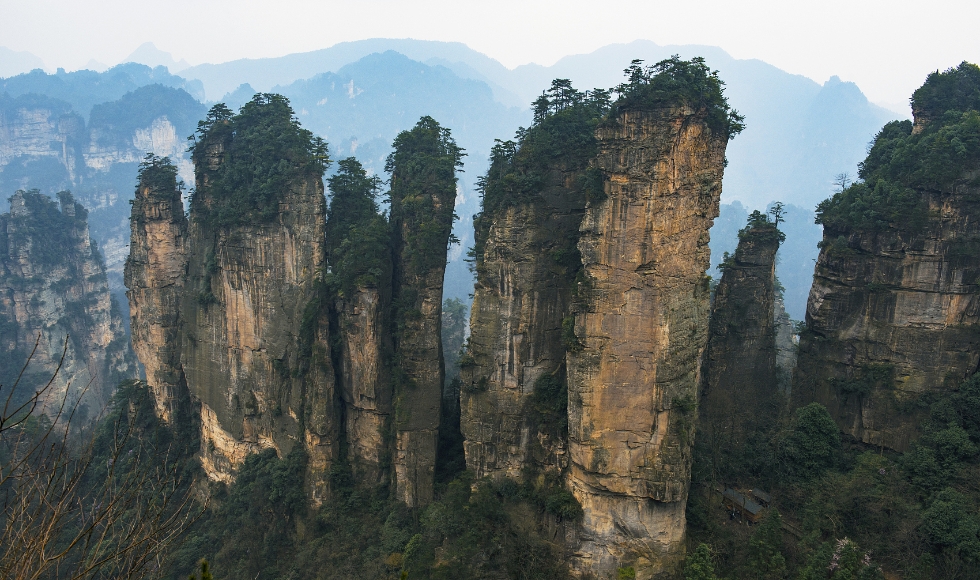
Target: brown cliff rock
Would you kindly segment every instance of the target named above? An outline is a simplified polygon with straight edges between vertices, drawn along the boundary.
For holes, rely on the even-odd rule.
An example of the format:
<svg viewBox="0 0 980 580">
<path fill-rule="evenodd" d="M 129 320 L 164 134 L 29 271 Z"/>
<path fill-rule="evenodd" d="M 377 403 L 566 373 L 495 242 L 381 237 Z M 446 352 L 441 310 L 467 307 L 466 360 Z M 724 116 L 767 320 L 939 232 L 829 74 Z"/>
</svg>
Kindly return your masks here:
<svg viewBox="0 0 980 580">
<path fill-rule="evenodd" d="M 178 406 L 188 395 L 180 361 L 180 307 L 186 276 L 188 227 L 176 178 L 176 168 L 160 159 L 151 159 L 141 172 L 132 208 L 130 252 L 125 266 L 124 279 L 130 304 L 132 341 L 135 352 L 143 366 L 147 384 L 153 394 L 158 416 L 169 423 L 173 420 Z"/>
<path fill-rule="evenodd" d="M 750 218 L 750 224 L 739 233 L 739 241 L 735 254 L 723 263 L 723 276 L 717 287 L 711 310 L 708 341 L 702 363 L 702 380 L 698 436 L 718 461 L 735 452 L 746 443 L 748 435 L 761 426 L 774 423 L 779 407 L 775 316 L 775 261 L 782 234 L 761 214 L 755 212 Z"/>
<path fill-rule="evenodd" d="M 671 573 L 682 557 L 700 357 L 707 337 L 708 292 L 708 230 L 717 214 L 728 134 L 710 129 L 703 112 L 684 107 L 647 111 L 622 110 L 598 130 L 599 152 L 596 163 L 606 176 L 606 199 L 586 209 L 579 245 L 586 275 L 580 293 L 587 295 L 584 311 L 576 316 L 575 333 L 582 346 L 568 355 L 570 488 L 584 509 L 581 540 L 573 566 L 579 571 L 605 575 L 624 562 L 635 562 L 638 579 Z"/>
<path fill-rule="evenodd" d="M 297 442 L 307 441 L 311 467 L 328 464 L 335 455 L 337 421 L 333 402 L 334 378 L 326 336 L 328 321 L 316 312 L 310 314 L 320 320 L 312 340 L 310 361 L 302 361 L 300 333 L 306 307 L 316 299 L 324 260 L 323 234 L 325 203 L 320 179 L 311 179 L 287 189 L 278 202 L 279 214 L 272 223 L 213 229 L 199 222 L 191 209 L 188 280 L 181 307 L 184 326 L 181 361 L 190 391 L 202 404 L 202 418 L 207 426 L 210 416 L 214 434 L 223 431 L 226 435 L 202 439 L 202 455 L 209 476 L 216 479 L 228 478 L 244 457 L 239 447 L 251 452 L 270 447 L 285 456 Z M 309 363 L 309 372 L 301 376 L 301 367 Z M 230 447 L 224 445 L 228 437 L 236 443 Z"/>
<path fill-rule="evenodd" d="M 490 476 L 522 480 L 529 467 L 534 471 L 567 467 L 567 434 L 537 424 L 532 399 L 539 380 L 565 381 L 565 345 L 562 339 L 563 321 L 570 315 L 576 265 L 570 268 L 556 260 L 577 235 L 586 203 L 583 192 L 573 186 L 577 173 L 556 171 L 550 182 L 531 202 L 480 218 L 491 222 L 477 270 L 478 278 L 473 301 L 467 365 L 462 369 L 461 422 L 467 466 L 477 477 Z"/>
<path fill-rule="evenodd" d="M 912 97 L 915 124 L 905 121 L 888 123 L 878 134 L 858 172 L 861 179 L 818 205 L 818 219 L 825 228 L 807 307 L 807 329 L 801 336 L 799 360 L 794 383 L 794 403 L 801 406 L 814 401 L 824 404 L 843 432 L 865 443 L 906 451 L 918 434 L 927 408 L 923 396 L 955 389 L 980 366 L 980 266 L 977 261 L 980 244 L 980 147 L 976 138 L 980 121 L 980 67 L 964 62 L 958 68 L 932 73 Z"/>
<path fill-rule="evenodd" d="M 961 185 L 952 193 L 921 192 L 931 217 L 927 226 L 915 234 L 898 230 L 841 232 L 825 227 L 825 245 L 819 256 L 807 308 L 807 330 L 802 336 L 793 399 L 799 405 L 814 401 L 824 403 L 844 433 L 867 443 L 905 451 L 919 432 L 914 402 L 926 392 L 954 388 L 979 367 L 980 273 L 971 249 L 980 243 L 978 189 Z M 838 243 L 839 235 L 846 235 L 846 244 Z"/>
<path fill-rule="evenodd" d="M 10 213 L 0 215 L 0 384 L 12 387 L 36 343 L 37 348 L 13 396 L 32 394 L 55 376 L 41 412 L 54 416 L 61 401 L 67 397 L 68 406 L 81 401 L 75 420 L 81 425 L 96 417 L 108 403 L 113 391 L 120 380 L 137 378 L 138 371 L 122 325 L 121 317 L 111 298 L 101 254 L 89 235 L 86 210 L 66 191 L 59 194 L 61 205 L 36 191 L 18 191 L 12 196 Z M 55 377 L 63 351 L 66 356 Z"/>
<path fill-rule="evenodd" d="M 390 332 L 387 327 L 388 299 L 379 288 L 358 288 L 352 297 L 337 299 L 336 306 L 341 354 L 339 371 L 341 394 L 344 403 L 345 425 L 349 456 L 355 479 L 359 482 L 369 484 L 380 483 L 385 475 L 382 470 L 383 465 L 390 464 L 391 456 L 390 442 L 385 439 L 392 413 L 392 398 L 389 359 L 392 349 Z"/>
</svg>

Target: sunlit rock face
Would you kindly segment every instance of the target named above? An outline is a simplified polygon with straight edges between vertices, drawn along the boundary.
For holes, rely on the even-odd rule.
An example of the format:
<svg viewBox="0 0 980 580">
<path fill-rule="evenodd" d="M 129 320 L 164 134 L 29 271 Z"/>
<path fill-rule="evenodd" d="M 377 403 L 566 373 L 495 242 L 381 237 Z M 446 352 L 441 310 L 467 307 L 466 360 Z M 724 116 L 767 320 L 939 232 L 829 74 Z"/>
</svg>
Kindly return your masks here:
<svg viewBox="0 0 980 580">
<path fill-rule="evenodd" d="M 139 184 L 133 202 L 130 251 L 126 262 L 124 279 L 130 304 L 132 341 L 134 350 L 143 366 L 147 384 L 153 394 L 158 416 L 168 423 L 172 422 L 182 398 L 186 398 L 186 387 L 180 362 L 180 323 L 179 308 L 186 278 L 188 227 L 182 204 L 180 190 L 174 184 L 143 181 Z"/>
<path fill-rule="evenodd" d="M 133 207 L 131 249 L 126 274 L 132 308 L 133 338 L 161 417 L 170 421 L 178 408 L 194 414 L 201 430 L 201 463 L 210 479 L 229 482 L 249 454 L 271 448 L 283 457 L 299 444 L 306 448 L 311 499 L 315 504 L 326 497 L 329 468 L 337 454 L 339 421 L 329 340 L 329 316 L 321 296 L 323 290 L 325 202 L 322 183 L 316 176 L 289 184 L 278 200 L 276 214 L 270 219 L 218 226 L 201 211 L 212 206 L 209 184 L 222 160 L 220 143 L 209 150 L 197 168 L 198 199 L 187 221 L 184 216 L 175 179 L 169 190 L 161 190 L 148 178 L 140 184 Z M 194 404 L 182 405 L 185 397 Z"/>
<path fill-rule="evenodd" d="M 709 290 L 706 272 L 709 262 L 708 231 L 718 213 L 727 136 L 711 132 L 702 113 L 685 107 L 654 111 L 622 111 L 598 129 L 599 151 L 596 164 L 606 176 L 605 200 L 591 205 L 584 214 L 579 244 L 585 275 L 579 292 L 587 295 L 583 311 L 576 316 L 574 330 L 582 346 L 568 355 L 570 488 L 584 509 L 580 543 L 572 565 L 578 572 L 608 575 L 624 562 L 635 562 L 638 577 L 648 578 L 674 573 L 684 552 L 685 508 L 690 478 L 700 357 L 706 344 Z"/>
<path fill-rule="evenodd" d="M 314 300 L 324 261 L 325 203 L 320 179 L 308 179 L 287 189 L 278 204 L 278 214 L 270 223 L 251 223 L 228 228 L 213 228 L 197 221 L 193 210 L 190 217 L 188 275 L 181 305 L 183 323 L 181 359 L 189 390 L 203 405 L 202 414 L 213 413 L 218 425 L 235 440 L 256 449 L 272 447 L 285 456 L 296 443 L 307 444 L 311 469 L 320 472 L 335 456 L 338 424 L 334 402 L 334 377 L 327 335 L 329 323 L 325 315 L 318 317 L 311 340 L 309 360 L 301 360 L 301 328 L 306 307 Z M 238 466 L 243 458 L 232 446 L 226 456 L 218 439 L 202 439 L 202 454 L 216 454 L 212 476 L 219 479 Z M 198 168 L 199 191 L 208 191 L 200 186 L 212 168 Z M 316 485 L 325 486 L 326 472 Z"/>
<path fill-rule="evenodd" d="M 66 192 L 59 194 L 60 204 L 39 193 L 18 191 L 11 198 L 11 212 L 0 215 L 0 383 L 11 390 L 17 382 L 13 402 L 23 401 L 28 394 L 44 389 L 40 411 L 54 418 L 65 401 L 64 414 L 70 414 L 75 404 L 79 405 L 73 420 L 79 426 L 98 416 L 108 404 L 113 391 L 120 380 L 137 378 L 136 361 L 126 339 L 119 312 L 110 295 L 103 261 L 89 234 L 86 210 Z M 19 381 L 18 374 L 30 360 Z"/>
</svg>

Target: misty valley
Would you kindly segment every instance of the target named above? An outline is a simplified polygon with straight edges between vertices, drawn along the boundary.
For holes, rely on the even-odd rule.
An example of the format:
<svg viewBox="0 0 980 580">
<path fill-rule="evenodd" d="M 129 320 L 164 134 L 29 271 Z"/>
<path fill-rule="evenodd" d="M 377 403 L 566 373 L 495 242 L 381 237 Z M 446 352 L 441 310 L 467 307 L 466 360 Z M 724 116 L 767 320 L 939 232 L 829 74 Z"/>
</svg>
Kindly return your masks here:
<svg viewBox="0 0 980 580">
<path fill-rule="evenodd" d="M 651 44 L 616 45 L 544 67 L 509 70 L 459 44 L 374 40 L 302 55 L 168 70 L 129 62 L 101 72 L 32 71 L 0 81 L 0 452 L 0 578 L 533 579 L 980 579 L 980 66 L 968 63 L 930 74 L 910 98 L 912 120 L 870 104 L 855 86 L 834 77 L 823 86 L 756 61 L 738 61 L 717 49 L 681 56 Z"/>
</svg>

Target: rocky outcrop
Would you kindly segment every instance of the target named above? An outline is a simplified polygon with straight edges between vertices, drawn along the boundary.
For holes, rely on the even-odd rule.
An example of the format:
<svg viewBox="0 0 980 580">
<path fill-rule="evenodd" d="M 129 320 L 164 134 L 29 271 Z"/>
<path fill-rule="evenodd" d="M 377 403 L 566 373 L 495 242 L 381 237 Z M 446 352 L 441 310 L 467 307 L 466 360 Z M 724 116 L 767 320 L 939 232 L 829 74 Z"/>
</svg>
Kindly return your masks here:
<svg viewBox="0 0 980 580">
<path fill-rule="evenodd" d="M 0 384 L 11 386 L 37 343 L 37 348 L 16 391 L 23 396 L 41 387 L 56 376 L 46 395 L 48 403 L 42 411 L 52 415 L 58 412 L 57 404 L 67 396 L 69 406 L 81 398 L 81 406 L 74 420 L 83 423 L 101 412 L 119 381 L 138 377 L 135 361 L 128 345 L 118 310 L 110 295 L 103 262 L 98 249 L 89 236 L 86 210 L 67 192 L 59 193 L 60 205 L 35 191 L 18 191 L 11 199 L 11 212 L 0 216 Z M 56 375 L 64 351 L 64 360 Z"/>
<path fill-rule="evenodd" d="M 432 500 L 441 402 L 445 373 L 441 339 L 442 294 L 446 262 L 446 253 L 455 217 L 456 180 L 455 171 L 461 164 L 462 152 L 444 129 L 432 118 L 424 116 L 413 129 L 401 133 L 395 140 L 393 153 L 387 162 L 391 173 L 391 230 L 393 238 L 393 301 L 396 330 L 394 344 L 397 373 L 394 379 L 394 423 L 395 451 L 393 460 L 397 499 L 411 506 L 425 505 Z"/>
<path fill-rule="evenodd" d="M 317 309 L 307 313 L 307 306 L 315 302 L 324 262 L 324 238 L 325 202 L 320 179 L 311 178 L 286 189 L 278 202 L 278 215 L 269 223 L 245 223 L 228 228 L 210 226 L 192 210 L 190 218 L 188 277 L 180 309 L 183 324 L 181 359 L 189 390 L 202 405 L 202 420 L 206 427 L 202 441 L 202 459 L 209 476 L 215 479 L 229 478 L 247 453 L 271 447 L 282 457 L 297 443 L 307 444 L 311 469 L 326 477 L 325 468 L 336 455 L 336 421 L 334 400 L 334 378 L 327 337 L 329 322 Z M 218 167 L 199 168 L 198 195 L 207 195 L 209 174 Z M 309 336 L 302 336 L 304 315 L 310 317 Z"/>
<path fill-rule="evenodd" d="M 130 305 L 132 345 L 144 369 L 147 384 L 153 394 L 158 416 L 168 423 L 173 420 L 178 406 L 187 398 L 186 383 L 180 361 L 180 305 L 186 280 L 188 227 L 176 178 L 176 168 L 156 158 L 141 173 L 132 208 L 130 252 L 126 262 L 124 280 Z"/>
<path fill-rule="evenodd" d="M 964 378 L 977 371 L 980 357 L 977 347 L 980 334 L 980 275 L 974 253 L 980 242 L 978 188 L 960 185 L 952 193 L 919 192 L 927 206 L 928 224 L 917 233 L 898 230 L 841 232 L 825 226 L 825 244 L 818 259 L 807 309 L 807 329 L 802 336 L 793 399 L 800 405 L 816 400 L 826 406 L 844 433 L 867 443 L 905 451 L 920 431 L 915 401 L 925 393 L 956 388 Z"/>
<path fill-rule="evenodd" d="M 779 407 L 775 315 L 775 261 L 782 235 L 761 213 L 755 212 L 750 218 L 749 225 L 739 233 L 739 242 L 734 255 L 722 263 L 723 275 L 717 287 L 712 305 L 707 346 L 703 357 L 698 436 L 710 452 L 720 457 L 732 454 L 745 445 L 750 435 L 760 427 L 774 423 Z"/>
<path fill-rule="evenodd" d="M 535 409 L 534 393 L 540 381 L 564 384 L 566 380 L 563 321 L 570 321 L 575 275 L 578 269 L 578 252 L 568 252 L 569 241 L 575 241 L 585 208 L 584 192 L 574 186 L 578 173 L 556 171 L 547 184 L 530 202 L 503 208 L 494 214 L 480 217 L 490 224 L 477 266 L 477 281 L 472 308 L 471 327 L 466 360 L 462 370 L 461 425 L 468 468 L 478 477 L 523 479 L 528 473 L 567 468 L 567 432 L 547 423 Z M 564 387 L 553 394 L 566 398 Z"/>
<path fill-rule="evenodd" d="M 0 170 L 17 158 L 51 158 L 62 164 L 72 180 L 78 174 L 80 157 L 87 142 L 84 119 L 72 110 L 69 104 L 58 100 L 30 95 L 15 99 L 0 94 Z"/>
<path fill-rule="evenodd" d="M 877 136 L 861 169 L 860 180 L 818 206 L 818 219 L 824 224 L 824 236 L 809 297 L 794 386 L 794 403 L 800 406 L 815 401 L 825 405 L 843 433 L 865 443 L 905 451 L 918 435 L 927 407 L 923 397 L 956 389 L 965 378 L 977 372 L 980 359 L 980 271 L 976 259 L 980 241 L 980 170 L 980 146 L 959 136 L 975 133 L 980 101 L 980 68 L 965 62 L 955 69 L 933 73 L 913 95 L 915 122 L 889 122 Z"/>
<path fill-rule="evenodd" d="M 199 417 L 201 440 L 200 461 L 209 479 L 228 482 L 248 455 L 271 447 L 281 458 L 298 446 L 306 450 L 310 496 L 315 505 L 327 496 L 329 470 L 338 453 L 339 412 L 330 346 L 329 298 L 322 278 L 325 270 L 325 198 L 321 179 L 323 146 L 293 123 L 288 104 L 280 97 L 255 101 L 249 116 L 235 117 L 219 106 L 209 116 L 214 133 L 203 131 L 194 152 L 197 187 L 187 223 L 183 218 L 176 181 L 178 170 L 168 159 L 149 157 L 140 167 L 140 189 L 132 210 L 133 240 L 128 268 L 134 335 L 162 416 L 176 407 L 173 394 L 185 388 Z M 261 134 L 269 148 L 260 161 L 241 161 L 253 152 L 236 141 L 254 139 L 256 123 L 267 123 L 280 140 Z M 276 155 L 286 155 L 283 139 L 310 140 L 306 159 L 293 150 L 289 173 Z M 271 187 L 253 175 L 262 171 L 272 172 L 276 183 Z"/>
<path fill-rule="evenodd" d="M 587 296 L 583 311 L 575 317 L 574 332 L 581 346 L 568 355 L 568 385 L 570 473 L 567 484 L 584 509 L 580 544 L 573 565 L 579 571 L 605 575 L 629 561 L 636 567 L 638 579 L 671 573 L 683 556 L 686 499 L 689 485 L 700 357 L 706 341 L 709 289 L 705 272 L 709 263 L 708 230 L 717 214 L 728 134 L 709 128 L 704 111 L 679 107 L 638 111 L 625 108 L 598 129 L 599 151 L 596 163 L 605 176 L 605 200 L 590 205 L 583 219 L 579 244 L 585 275 L 579 291 Z"/>
</svg>

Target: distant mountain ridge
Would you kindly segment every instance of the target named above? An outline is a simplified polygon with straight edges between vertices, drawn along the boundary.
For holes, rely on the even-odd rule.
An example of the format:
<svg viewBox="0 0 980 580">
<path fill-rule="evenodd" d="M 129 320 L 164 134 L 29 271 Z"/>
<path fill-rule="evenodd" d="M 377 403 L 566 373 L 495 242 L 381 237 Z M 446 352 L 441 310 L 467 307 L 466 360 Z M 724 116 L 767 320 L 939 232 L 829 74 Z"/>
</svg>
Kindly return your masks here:
<svg viewBox="0 0 980 580">
<path fill-rule="evenodd" d="M 715 46 L 661 46 L 647 40 L 610 45 L 587 54 L 567 56 L 551 66 L 523 65 L 511 70 L 495 60 L 460 43 L 395 39 L 368 39 L 275 58 L 247 59 L 188 67 L 175 76 L 166 67 L 127 63 L 101 73 L 90 71 L 49 74 L 39 71 L 0 80 L 0 94 L 27 98 L 27 93 L 39 93 L 64 102 L 86 121 L 94 106 L 117 99 L 141 86 L 154 83 L 185 90 L 200 101 L 220 99 L 236 109 L 259 91 L 276 91 L 290 97 L 300 122 L 329 141 L 334 159 L 355 156 L 374 173 L 381 173 L 394 135 L 412 125 L 421 115 L 430 115 L 451 129 L 459 144 L 467 149 L 466 172 L 461 175 L 457 213 L 462 217 L 455 230 L 463 245 L 452 248 L 446 295 L 464 298 L 472 291 L 472 279 L 460 257 L 472 238 L 471 216 L 478 211 L 477 179 L 484 173 L 493 139 L 511 139 L 518 127 L 531 124 L 529 103 L 556 78 L 569 78 L 577 88 L 612 87 L 623 80 L 622 70 L 636 57 L 651 64 L 677 53 L 685 59 L 701 55 L 726 83 L 726 93 L 732 105 L 746 116 L 746 129 L 728 147 L 722 202 L 740 202 L 749 212 L 777 200 L 799 207 L 795 217 L 805 223 L 817 203 L 833 194 L 833 176 L 843 172 L 854 174 L 867 144 L 883 124 L 898 115 L 869 103 L 857 86 L 834 77 L 822 85 L 757 60 L 737 60 Z M 807 227 L 791 232 L 780 254 L 780 278 L 787 287 L 787 307 L 793 318 L 801 318 L 816 248 L 810 248 L 820 229 Z M 132 56 L 151 63 L 176 63 L 172 56 L 147 43 Z M 113 178 L 113 190 L 125 193 L 135 181 L 135 174 Z M 712 244 L 717 254 L 735 249 L 729 236 Z M 0 182 L 31 181 L 10 168 Z M 179 131 L 193 132 L 193 124 L 169 115 Z M 93 233 L 104 233 L 98 211 L 93 216 Z M 744 223 L 724 225 L 737 231 Z M 118 136 L 127 139 L 130 127 Z M 89 204 L 89 194 L 79 198 Z"/>
</svg>

